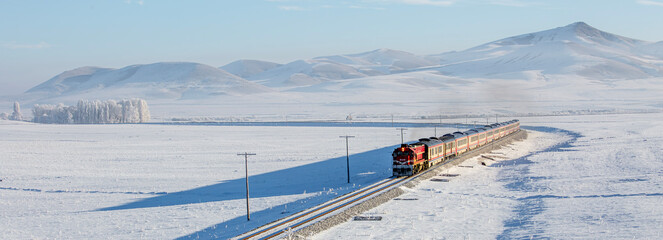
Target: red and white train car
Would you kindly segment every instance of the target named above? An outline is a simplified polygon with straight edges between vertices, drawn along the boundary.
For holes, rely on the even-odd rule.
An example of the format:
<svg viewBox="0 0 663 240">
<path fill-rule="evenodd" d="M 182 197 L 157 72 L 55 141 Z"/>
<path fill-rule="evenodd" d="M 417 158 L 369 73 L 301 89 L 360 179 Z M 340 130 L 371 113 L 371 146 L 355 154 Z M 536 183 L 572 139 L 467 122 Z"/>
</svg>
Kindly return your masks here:
<svg viewBox="0 0 663 240">
<path fill-rule="evenodd" d="M 446 161 L 452 158 L 504 137 L 520 130 L 520 122 L 517 120 L 512 120 L 507 122 L 491 124 L 480 128 L 471 129 L 464 132 L 456 132 L 439 137 L 421 138 L 418 142 L 410 144 L 403 144 L 392 152 L 393 159 L 393 176 L 409 176 L 414 175 L 435 165 Z"/>
</svg>

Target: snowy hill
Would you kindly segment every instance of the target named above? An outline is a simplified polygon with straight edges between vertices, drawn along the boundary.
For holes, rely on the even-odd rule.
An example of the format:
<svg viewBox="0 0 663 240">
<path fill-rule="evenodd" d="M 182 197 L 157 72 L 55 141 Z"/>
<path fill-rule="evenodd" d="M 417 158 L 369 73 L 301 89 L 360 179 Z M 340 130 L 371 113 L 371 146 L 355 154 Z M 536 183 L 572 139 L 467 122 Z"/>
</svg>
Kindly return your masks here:
<svg viewBox="0 0 663 240">
<path fill-rule="evenodd" d="M 641 54 L 659 58 L 660 59 L 663 59 L 663 41 L 642 45 L 636 48 L 636 50 L 640 52 Z M 658 66 L 663 65 L 663 60 L 660 61 Z"/>
<path fill-rule="evenodd" d="M 354 67 L 365 73 L 388 74 L 400 71 L 436 65 L 435 59 L 431 59 L 413 54 L 407 52 L 389 49 L 378 49 L 373 51 L 363 53 L 346 55 L 338 55 L 314 58 L 317 60 L 335 62 L 341 64 L 349 65 Z"/>
<path fill-rule="evenodd" d="M 308 60 L 299 60 L 252 75 L 246 77 L 247 79 L 255 81 L 271 87 L 294 87 L 309 86 L 335 80 L 353 79 L 374 76 L 386 75 L 412 69 L 436 65 L 436 62 L 432 59 L 406 52 L 388 49 L 377 49 L 377 50 L 356 54 L 326 56 L 313 58 Z M 224 66 L 223 69 L 230 69 L 230 67 Z"/>
<path fill-rule="evenodd" d="M 457 76 L 474 77 L 487 77 L 494 76 L 498 77 L 506 73 L 530 71 L 538 71 L 544 74 L 572 74 L 594 79 L 630 79 L 656 77 L 663 76 L 663 69 L 658 63 L 660 59 L 648 54 L 644 54 L 642 49 L 650 43 L 600 31 L 582 22 L 578 22 L 566 26 L 544 31 L 516 36 L 492 42 L 463 51 L 443 54 L 432 56 L 438 59 L 442 66 L 434 68 L 440 72 Z"/>
<path fill-rule="evenodd" d="M 92 76 L 97 73 L 105 72 L 113 70 L 108 68 L 90 67 L 83 67 L 67 71 L 60 74 L 41 84 L 34 87 L 27 91 L 28 93 L 33 92 L 49 92 L 55 94 L 60 94 L 64 92 L 68 92 L 77 89 L 79 85 L 89 81 Z"/>
<path fill-rule="evenodd" d="M 131 97 L 166 98 L 194 98 L 218 95 L 231 95 L 270 92 L 270 89 L 258 84 L 253 83 L 217 68 L 197 63 L 156 63 L 152 64 L 128 66 L 120 69 L 114 69 L 90 67 L 84 67 L 65 72 L 31 89 L 26 93 L 41 93 L 47 96 L 86 95 L 106 95 L 110 97 L 130 93 Z"/>
<path fill-rule="evenodd" d="M 65 72 L 31 89 L 20 97 L 3 100 L 10 106 L 17 99 L 26 104 L 70 103 L 83 99 L 99 99 L 142 98 L 151 103 L 158 102 L 171 115 L 172 106 L 185 105 L 190 106 L 176 114 L 183 115 L 254 114 L 258 112 L 275 116 L 301 110 L 306 105 L 306 114 L 347 116 L 348 112 L 365 112 L 369 110 L 377 114 L 393 112 L 457 111 L 452 105 L 444 105 L 452 95 L 456 102 L 477 102 L 475 112 L 489 110 L 501 113 L 513 113 L 538 109 L 557 111 L 586 108 L 582 102 L 620 98 L 649 102 L 659 99 L 663 76 L 663 42 L 647 42 L 604 32 L 581 22 L 577 22 L 563 27 L 505 38 L 462 51 L 423 56 L 397 50 L 379 49 L 362 53 L 324 56 L 282 64 L 255 60 L 240 60 L 218 68 L 196 63 L 159 63 L 129 66 L 119 69 L 84 67 Z M 500 101 L 523 102 L 522 108 L 500 105 Z M 569 102 L 579 101 L 576 106 L 555 104 L 561 100 Z M 213 112 L 204 106 L 220 106 Z M 541 106 L 543 101 L 551 101 L 549 106 Z"/>
<path fill-rule="evenodd" d="M 281 87 L 304 86 L 314 85 L 320 83 L 333 80 L 359 78 L 368 76 L 368 75 L 351 66 L 338 63 L 332 61 L 318 60 L 298 60 L 270 70 L 252 76 L 246 79 L 252 80 L 270 87 Z"/>
<path fill-rule="evenodd" d="M 219 68 L 221 69 L 235 75 L 243 78 L 247 78 L 263 72 L 277 67 L 282 66 L 282 64 L 275 63 L 271 62 L 256 60 L 239 60 L 226 65 Z"/>
</svg>

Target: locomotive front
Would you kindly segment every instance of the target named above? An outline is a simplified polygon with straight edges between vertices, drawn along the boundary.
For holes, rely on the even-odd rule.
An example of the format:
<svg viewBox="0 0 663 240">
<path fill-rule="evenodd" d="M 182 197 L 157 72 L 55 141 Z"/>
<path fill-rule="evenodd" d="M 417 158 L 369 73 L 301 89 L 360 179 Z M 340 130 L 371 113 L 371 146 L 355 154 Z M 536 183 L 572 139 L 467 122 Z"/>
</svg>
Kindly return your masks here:
<svg viewBox="0 0 663 240">
<path fill-rule="evenodd" d="M 392 154 L 393 158 L 393 176 L 409 176 L 413 175 L 415 167 L 420 165 L 426 160 L 423 159 L 424 145 L 422 144 L 402 144 L 401 147 L 395 149 Z"/>
</svg>

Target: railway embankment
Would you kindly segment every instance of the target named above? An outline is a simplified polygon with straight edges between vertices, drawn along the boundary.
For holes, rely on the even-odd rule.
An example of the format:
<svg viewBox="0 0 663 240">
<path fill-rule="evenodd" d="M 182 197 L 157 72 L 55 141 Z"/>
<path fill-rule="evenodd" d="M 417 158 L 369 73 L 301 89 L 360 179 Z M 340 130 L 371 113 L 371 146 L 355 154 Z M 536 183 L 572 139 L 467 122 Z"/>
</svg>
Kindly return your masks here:
<svg viewBox="0 0 663 240">
<path fill-rule="evenodd" d="M 341 212 L 304 228 L 298 231 L 294 234 L 294 238 L 301 239 L 315 234 L 350 220 L 355 216 L 370 210 L 407 192 L 402 187 L 413 188 L 421 182 L 429 179 L 440 174 L 446 170 L 459 165 L 472 158 L 504 147 L 515 141 L 525 140 L 527 137 L 527 132 L 521 129 L 520 131 L 488 144 L 457 157 L 443 164 L 435 166 L 429 170 L 418 175 L 412 180 L 399 187 L 394 188 L 349 208 Z"/>
</svg>

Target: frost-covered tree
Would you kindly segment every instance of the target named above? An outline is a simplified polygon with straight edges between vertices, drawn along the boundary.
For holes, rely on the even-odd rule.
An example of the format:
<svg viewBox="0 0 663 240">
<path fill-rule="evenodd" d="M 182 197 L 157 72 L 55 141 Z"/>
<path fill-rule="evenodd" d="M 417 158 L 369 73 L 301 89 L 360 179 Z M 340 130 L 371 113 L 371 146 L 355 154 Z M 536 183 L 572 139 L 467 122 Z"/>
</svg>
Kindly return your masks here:
<svg viewBox="0 0 663 240">
<path fill-rule="evenodd" d="M 20 104 L 18 102 L 14 102 L 14 111 L 10 117 L 10 120 L 15 120 L 19 121 L 23 119 L 20 108 Z"/>
<path fill-rule="evenodd" d="M 47 123 L 66 123 L 89 124 L 127 123 L 136 123 L 147 122 L 150 118 L 149 110 L 146 101 L 142 99 L 132 99 L 117 101 L 113 100 L 103 101 L 96 100 L 92 101 L 88 100 L 79 100 L 76 106 L 64 106 L 63 104 L 55 105 L 37 105 L 33 108 L 34 122 Z"/>
<path fill-rule="evenodd" d="M 0 120 L 7 120 L 9 119 L 9 115 L 8 114 L 3 112 L 4 113 L 0 113 Z"/>
</svg>

